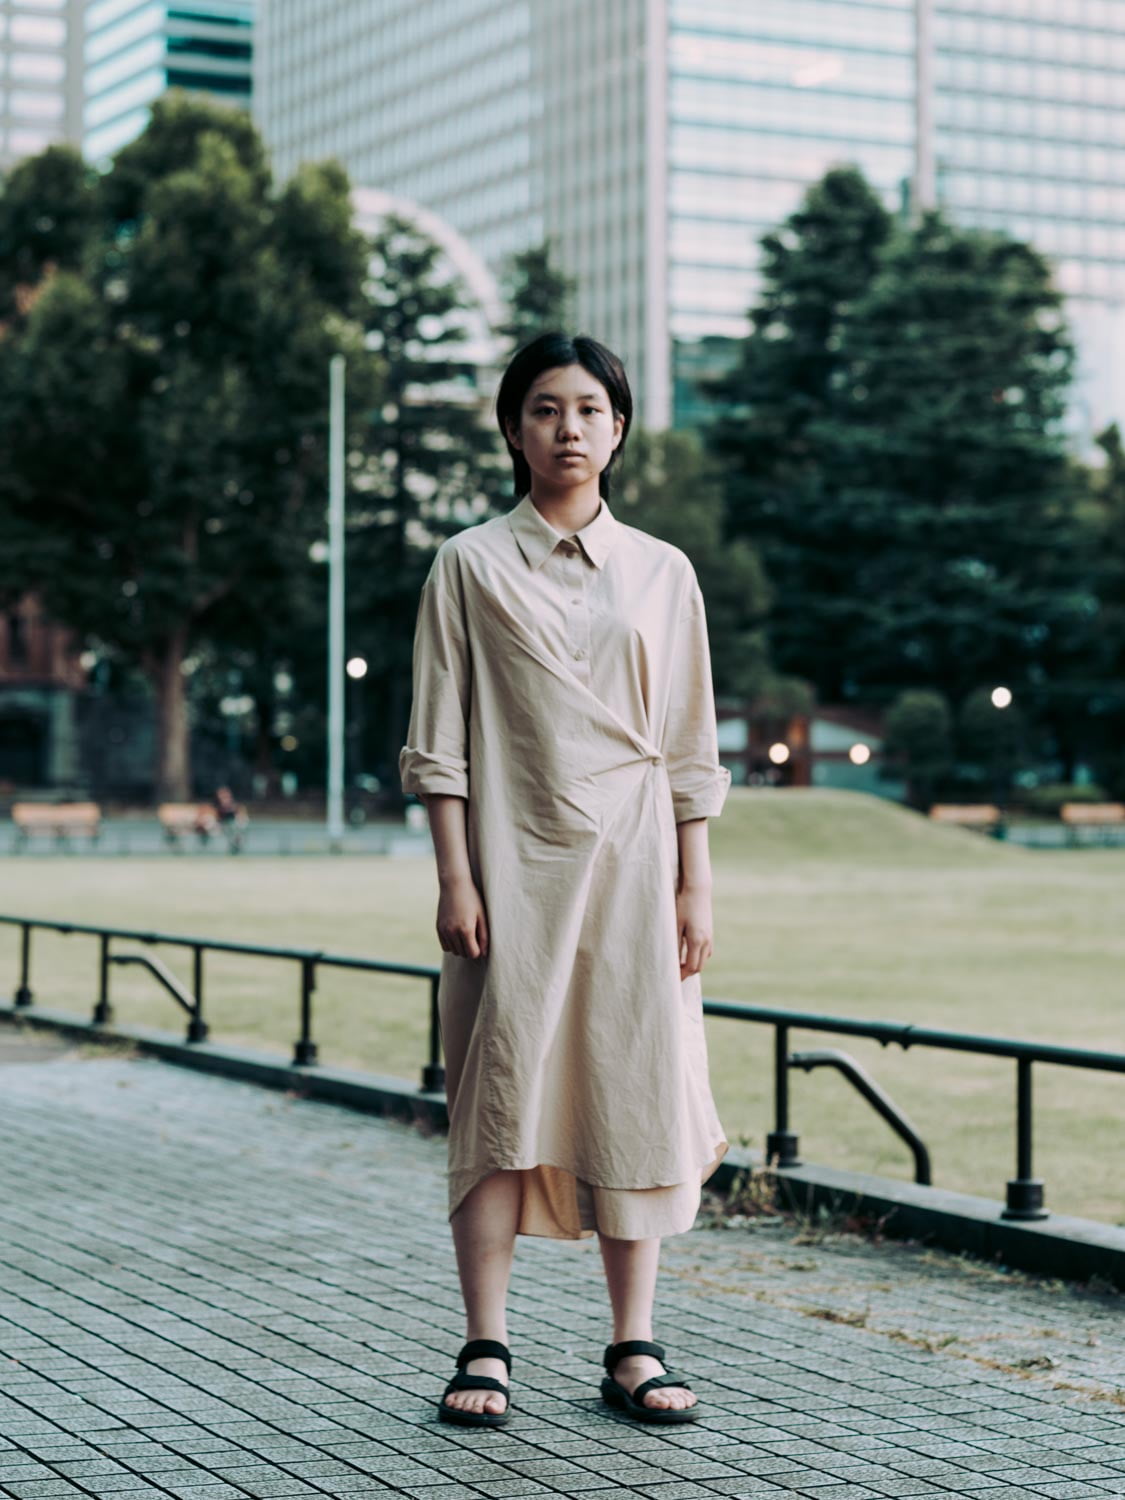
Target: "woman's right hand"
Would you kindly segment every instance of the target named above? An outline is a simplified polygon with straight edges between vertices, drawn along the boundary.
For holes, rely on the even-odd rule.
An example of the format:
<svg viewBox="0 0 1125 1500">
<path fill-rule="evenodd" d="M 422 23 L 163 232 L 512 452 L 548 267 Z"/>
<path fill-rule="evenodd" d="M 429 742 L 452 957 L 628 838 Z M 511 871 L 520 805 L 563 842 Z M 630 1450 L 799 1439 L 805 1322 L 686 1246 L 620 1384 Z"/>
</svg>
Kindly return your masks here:
<svg viewBox="0 0 1125 1500">
<path fill-rule="evenodd" d="M 489 940 L 486 913 L 481 895 L 471 877 L 461 877 L 441 885 L 436 926 L 442 951 L 473 959 L 487 957 Z"/>
</svg>

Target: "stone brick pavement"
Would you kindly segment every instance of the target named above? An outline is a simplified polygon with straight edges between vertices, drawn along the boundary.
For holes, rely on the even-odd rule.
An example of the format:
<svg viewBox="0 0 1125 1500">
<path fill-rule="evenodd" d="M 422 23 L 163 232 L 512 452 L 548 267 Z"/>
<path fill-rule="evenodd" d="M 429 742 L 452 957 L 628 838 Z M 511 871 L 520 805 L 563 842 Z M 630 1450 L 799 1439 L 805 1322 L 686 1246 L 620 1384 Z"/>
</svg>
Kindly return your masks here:
<svg viewBox="0 0 1125 1500">
<path fill-rule="evenodd" d="M 762 1223 L 717 1227 L 709 1204 L 691 1233 L 664 1241 L 655 1330 L 676 1366 L 691 1373 L 706 1416 L 686 1428 L 642 1428 L 600 1407 L 600 1354 L 610 1332 L 597 1243 L 519 1239 L 512 1290 L 513 1416 L 507 1428 L 480 1433 L 439 1424 L 434 1407 L 464 1333 L 445 1208 L 444 1142 L 406 1126 L 125 1055 L 48 1045 L 0 1026 L 0 1494 L 23 1500 L 337 1496 L 502 1497 L 602 1494 L 685 1500 L 706 1496 L 977 1497 L 1125 1495 L 1125 1298 L 1004 1273 L 912 1246 L 879 1245 L 805 1224 Z"/>
</svg>

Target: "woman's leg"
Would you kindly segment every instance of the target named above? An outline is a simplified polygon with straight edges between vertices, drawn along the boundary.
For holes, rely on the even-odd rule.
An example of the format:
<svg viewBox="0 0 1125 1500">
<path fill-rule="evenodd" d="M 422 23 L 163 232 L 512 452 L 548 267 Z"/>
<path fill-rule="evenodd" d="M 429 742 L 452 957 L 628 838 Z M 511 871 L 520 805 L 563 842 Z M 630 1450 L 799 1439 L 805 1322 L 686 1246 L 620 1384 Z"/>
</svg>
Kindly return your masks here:
<svg viewBox="0 0 1125 1500">
<path fill-rule="evenodd" d="M 653 1340 L 652 1314 L 661 1239 L 616 1239 L 599 1231 L 599 1241 L 614 1320 L 613 1343 L 630 1339 Z M 633 1355 L 621 1359 L 612 1373 L 614 1378 L 631 1393 L 645 1380 L 664 1372 L 662 1364 L 652 1355 Z M 696 1404 L 695 1393 L 685 1388 L 668 1386 L 647 1392 L 642 1400 L 645 1406 L 680 1409 Z"/>
<path fill-rule="evenodd" d="M 479 1338 L 492 1339 L 507 1344 L 506 1301 L 513 1258 L 521 1194 L 520 1172 L 513 1170 L 496 1170 L 467 1193 L 450 1220 L 467 1320 L 466 1341 Z M 505 1411 L 506 1399 L 500 1392 L 485 1390 L 451 1391 L 445 1404 L 467 1410 L 499 1413 Z M 502 1360 L 492 1358 L 470 1359 L 465 1368 L 470 1373 L 494 1377 L 507 1384 L 510 1376 Z"/>
</svg>

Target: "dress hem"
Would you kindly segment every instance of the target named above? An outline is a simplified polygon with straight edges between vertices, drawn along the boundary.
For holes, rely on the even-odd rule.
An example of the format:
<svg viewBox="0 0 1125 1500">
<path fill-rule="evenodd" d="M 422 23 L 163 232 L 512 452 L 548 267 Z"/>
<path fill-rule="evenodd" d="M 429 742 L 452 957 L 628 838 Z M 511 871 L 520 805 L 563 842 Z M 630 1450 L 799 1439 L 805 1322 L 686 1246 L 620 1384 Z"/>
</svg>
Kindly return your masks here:
<svg viewBox="0 0 1125 1500">
<path fill-rule="evenodd" d="M 528 1163 L 488 1164 L 460 1193 L 456 1202 L 450 1205 L 446 1217 L 450 1219 L 470 1192 L 491 1174 L 500 1170 L 531 1171 L 538 1167 L 547 1166 L 567 1173 L 592 1187 L 606 1188 L 612 1191 L 649 1191 L 653 1189 L 679 1186 L 683 1182 L 692 1180 L 689 1176 L 670 1183 L 659 1182 L 639 1186 L 635 1184 L 624 1185 L 597 1182 L 572 1166 L 549 1161 L 538 1160 Z M 697 1167 L 700 1188 L 708 1181 L 730 1150 L 730 1143 L 724 1136 L 717 1142 L 704 1162 Z M 574 1235 L 561 1233 L 528 1236 L 561 1239 L 589 1238 L 596 1231 L 589 1228 Z M 527 1231 L 517 1229 L 517 1234 L 526 1234 Z M 673 1233 L 685 1231 L 667 1231 Z"/>
</svg>

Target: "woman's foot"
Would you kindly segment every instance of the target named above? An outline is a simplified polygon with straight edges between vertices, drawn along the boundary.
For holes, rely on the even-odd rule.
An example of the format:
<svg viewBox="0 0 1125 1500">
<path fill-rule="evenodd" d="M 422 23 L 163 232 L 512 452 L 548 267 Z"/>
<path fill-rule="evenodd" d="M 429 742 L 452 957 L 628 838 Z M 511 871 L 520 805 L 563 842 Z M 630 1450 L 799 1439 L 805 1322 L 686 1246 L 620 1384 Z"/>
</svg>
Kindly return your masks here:
<svg viewBox="0 0 1125 1500">
<path fill-rule="evenodd" d="M 503 1413 L 507 1407 L 507 1399 L 502 1393 L 487 1389 L 465 1389 L 450 1392 L 445 1399 L 444 1405 L 472 1412 Z M 469 1360 L 464 1368 L 467 1374 L 489 1376 L 499 1380 L 506 1385 L 510 1384 L 507 1368 L 504 1361 L 498 1358 L 483 1357 Z"/>
<path fill-rule="evenodd" d="M 640 1384 L 654 1376 L 665 1373 L 665 1366 L 652 1355 L 628 1355 L 618 1360 L 610 1375 L 631 1394 Z M 695 1404 L 697 1399 L 694 1392 L 684 1387 L 670 1386 L 649 1390 L 642 1398 L 642 1404 L 647 1407 L 667 1409 L 684 1409 Z"/>
</svg>

